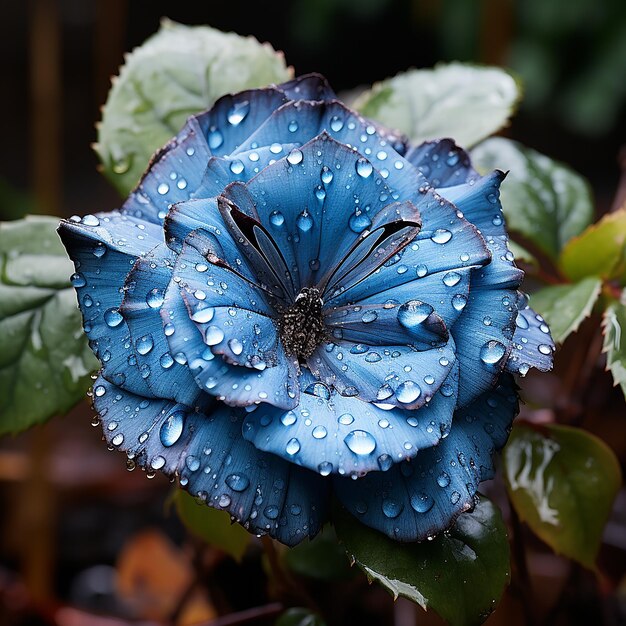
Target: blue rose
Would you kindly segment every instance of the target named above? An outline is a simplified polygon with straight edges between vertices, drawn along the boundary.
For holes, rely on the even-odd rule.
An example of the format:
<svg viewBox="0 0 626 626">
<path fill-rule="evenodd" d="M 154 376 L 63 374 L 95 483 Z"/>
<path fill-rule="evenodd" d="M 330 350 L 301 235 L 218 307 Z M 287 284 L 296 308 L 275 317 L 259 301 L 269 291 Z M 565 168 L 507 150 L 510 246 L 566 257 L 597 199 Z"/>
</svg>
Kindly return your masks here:
<svg viewBox="0 0 626 626">
<path fill-rule="evenodd" d="M 513 263 L 499 200 L 500 170 L 481 178 L 471 167 L 468 155 L 448 138 L 412 147 L 403 137 L 359 116 L 339 102 L 323 78 L 312 74 L 278 86 L 222 97 L 211 110 L 190 119 L 182 131 L 155 155 L 146 174 L 120 210 L 63 221 L 59 232 L 76 268 L 73 279 L 90 344 L 103 367 L 92 391 L 107 441 L 148 471 L 160 470 L 177 478 L 180 485 L 213 507 L 223 509 L 254 534 L 268 534 L 291 546 L 316 533 L 328 518 L 331 492 L 362 522 L 400 541 L 419 541 L 449 527 L 457 515 L 473 506 L 477 485 L 494 474 L 492 455 L 504 445 L 519 404 L 512 373 L 525 374 L 529 368 L 550 369 L 554 347 L 547 327 L 518 290 L 523 274 Z"/>
</svg>

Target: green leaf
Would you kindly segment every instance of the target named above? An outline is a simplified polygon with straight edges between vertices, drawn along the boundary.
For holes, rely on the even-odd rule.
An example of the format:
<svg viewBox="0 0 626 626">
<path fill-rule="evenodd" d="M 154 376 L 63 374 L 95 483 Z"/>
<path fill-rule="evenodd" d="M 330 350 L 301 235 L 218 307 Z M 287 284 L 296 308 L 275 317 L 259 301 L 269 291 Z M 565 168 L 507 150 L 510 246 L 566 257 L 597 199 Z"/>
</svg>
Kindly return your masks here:
<svg viewBox="0 0 626 626">
<path fill-rule="evenodd" d="M 536 267 L 539 265 L 537 259 L 527 250 L 522 246 L 514 241 L 509 240 L 508 245 L 509 249 L 513 254 L 516 261 L 520 261 L 532 266 Z"/>
<path fill-rule="evenodd" d="M 295 607 L 289 609 L 282 614 L 275 623 L 275 626 L 325 626 L 326 624 L 324 620 L 318 615 L 305 608 L 299 607 Z"/>
<path fill-rule="evenodd" d="M 501 199 L 509 230 L 518 232 L 533 243 L 551 258 L 556 260 L 560 252 L 569 240 L 582 232 L 593 219 L 593 203 L 590 188 L 586 180 L 568 167 L 518 143 L 502 138 L 492 138 L 478 145 L 472 152 L 472 162 L 481 174 L 497 168 L 509 172 L 501 187 Z"/>
<path fill-rule="evenodd" d="M 339 544 L 332 527 L 326 526 L 313 540 L 302 542 L 295 547 L 285 551 L 283 558 L 287 567 L 298 574 L 321 580 L 344 580 L 353 577 L 355 571 L 350 568 L 344 549 Z"/>
<path fill-rule="evenodd" d="M 572 239 L 564 249 L 561 256 L 560 265 L 565 274 L 574 281 L 587 276 L 600 276 L 606 279 L 619 278 L 623 279 L 626 268 L 624 261 L 624 255 L 626 248 L 626 207 L 606 215 L 596 223 L 590 226 L 578 237 Z"/>
<path fill-rule="evenodd" d="M 396 542 L 360 523 L 342 508 L 337 507 L 335 525 L 338 536 L 361 569 L 365 571 L 369 578 L 378 581 L 396 597 L 402 596 L 417 603 L 425 609 L 430 607 L 453 626 L 466 626 L 482 623 L 494 609 L 509 579 L 509 549 L 505 526 L 498 508 L 481 495 L 474 511 L 460 515 L 450 530 L 427 542 L 409 544 Z"/>
<path fill-rule="evenodd" d="M 553 339 L 558 343 L 562 343 L 570 334 L 578 329 L 583 320 L 591 314 L 593 307 L 601 291 L 602 283 L 600 279 L 595 277 L 589 277 L 577 283 L 552 286 L 546 287 L 532 294 L 531 303 L 532 307 L 544 317 L 550 327 Z"/>
<path fill-rule="evenodd" d="M 283 54 L 274 51 L 269 44 L 261 44 L 252 37 L 243 37 L 233 33 L 224 33 L 207 26 L 189 27 L 164 20 L 159 31 L 127 56 L 119 76 L 115 79 L 103 111 L 103 119 L 98 128 L 98 142 L 95 148 L 101 159 L 104 173 L 122 194 L 126 195 L 135 186 L 154 152 L 180 131 L 189 116 L 211 107 L 218 98 L 225 94 L 288 80 L 293 71 L 286 67 Z"/>
<path fill-rule="evenodd" d="M 359 97 L 354 105 L 363 115 L 376 120 L 391 128 L 398 129 L 416 143 L 449 136 L 462 146 L 471 146 L 503 127 L 513 112 L 520 96 L 518 87 L 513 77 L 503 70 L 495 67 L 481 67 L 457 63 L 439 65 L 433 69 L 407 71 L 378 83 Z"/>
<path fill-rule="evenodd" d="M 624 291 L 620 302 L 614 302 L 607 307 L 603 317 L 603 328 L 604 334 L 603 351 L 607 356 L 607 368 L 611 371 L 615 385 L 619 384 L 626 397 L 626 291 Z"/>
<path fill-rule="evenodd" d="M 538 425 L 519 421 L 514 427 L 504 452 L 505 479 L 511 500 L 520 518 L 528 524 L 535 533 L 555 551 L 575 560 L 587 567 L 593 568 L 605 525 L 621 482 L 620 467 L 612 451 L 601 440 L 582 429 L 552 424 Z"/>
<path fill-rule="evenodd" d="M 89 347 L 83 331 L 75 293 L 68 280 L 73 268 L 57 235 L 58 218 L 32 216 L 18 221 L 0 222 L 0 434 L 19 432 L 56 414 L 65 413 L 84 397 L 90 383 L 90 373 L 99 366 Z"/>
<path fill-rule="evenodd" d="M 201 539 L 210 544 L 219 548 L 237 560 L 240 561 L 251 539 L 251 535 L 240 525 L 231 523 L 230 515 L 225 511 L 219 510 L 208 506 L 181 489 L 175 489 L 174 500 L 179 517 L 188 530 Z"/>
</svg>

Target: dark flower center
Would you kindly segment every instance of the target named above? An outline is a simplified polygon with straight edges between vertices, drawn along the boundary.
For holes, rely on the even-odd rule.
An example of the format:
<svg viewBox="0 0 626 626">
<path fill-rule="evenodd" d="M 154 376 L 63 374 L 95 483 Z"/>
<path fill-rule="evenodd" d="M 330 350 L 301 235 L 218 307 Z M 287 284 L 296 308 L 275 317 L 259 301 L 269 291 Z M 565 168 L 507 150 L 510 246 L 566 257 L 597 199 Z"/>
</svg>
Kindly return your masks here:
<svg viewBox="0 0 626 626">
<path fill-rule="evenodd" d="M 293 305 L 284 310 L 278 322 L 281 340 L 286 353 L 304 359 L 309 357 L 323 340 L 325 329 L 322 312 L 323 303 L 320 292 L 315 288 L 303 288 L 297 296 Z"/>
</svg>

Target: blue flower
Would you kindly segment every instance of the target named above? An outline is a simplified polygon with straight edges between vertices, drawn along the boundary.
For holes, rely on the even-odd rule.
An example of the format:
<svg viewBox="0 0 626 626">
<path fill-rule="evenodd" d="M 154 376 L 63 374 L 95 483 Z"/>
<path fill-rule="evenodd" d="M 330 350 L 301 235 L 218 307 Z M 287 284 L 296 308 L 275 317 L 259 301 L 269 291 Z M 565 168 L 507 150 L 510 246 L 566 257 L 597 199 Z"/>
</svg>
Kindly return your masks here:
<svg viewBox="0 0 626 626">
<path fill-rule="evenodd" d="M 412 147 L 403 137 L 359 116 L 339 102 L 323 78 L 312 74 L 279 86 L 224 96 L 211 110 L 190 119 L 182 131 L 155 156 L 141 182 L 120 210 L 63 221 L 59 232 L 77 270 L 73 278 L 90 343 L 103 367 L 92 391 L 107 441 L 145 468 L 177 476 L 180 485 L 212 506 L 224 509 L 253 533 L 268 534 L 289 545 L 316 534 L 327 518 L 331 490 L 358 520 L 400 541 L 419 541 L 448 527 L 459 513 L 473 506 L 477 485 L 494 474 L 492 454 L 503 446 L 519 405 L 512 373 L 525 374 L 529 368 L 550 369 L 554 345 L 543 319 L 532 311 L 518 288 L 524 274 L 513 263 L 499 201 L 500 170 L 481 178 L 471 167 L 468 155 L 448 138 Z"/>
</svg>

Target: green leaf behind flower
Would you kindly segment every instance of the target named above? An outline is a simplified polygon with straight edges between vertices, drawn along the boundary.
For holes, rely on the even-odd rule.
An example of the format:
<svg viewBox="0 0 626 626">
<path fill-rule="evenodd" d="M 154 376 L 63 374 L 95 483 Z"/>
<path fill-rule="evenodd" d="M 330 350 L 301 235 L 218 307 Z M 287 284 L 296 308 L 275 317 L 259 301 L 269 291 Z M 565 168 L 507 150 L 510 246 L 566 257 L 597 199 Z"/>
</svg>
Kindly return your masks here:
<svg viewBox="0 0 626 626">
<path fill-rule="evenodd" d="M 19 432 L 56 414 L 64 413 L 84 397 L 90 383 L 89 374 L 97 368 L 98 364 L 87 344 L 83 331 L 75 293 L 68 280 L 73 268 L 57 235 L 58 218 L 32 216 L 18 221 L 0 223 L 0 434 Z"/>
<path fill-rule="evenodd" d="M 600 439 L 581 429 L 553 424 L 540 425 L 518 422 L 514 427 L 504 453 L 505 478 L 510 498 L 520 518 L 528 524 L 535 533 L 555 551 L 575 560 L 587 567 L 593 568 L 602 537 L 602 533 L 621 482 L 620 467 L 615 455 Z"/>
<path fill-rule="evenodd" d="M 503 138 L 492 138 L 478 145 L 472 152 L 472 161 L 479 172 L 485 173 L 496 168 L 509 172 L 501 187 L 501 201 L 509 230 L 519 232 L 555 261 L 568 241 L 581 233 L 592 221 L 594 212 L 590 187 L 582 177 L 565 165 L 520 144 Z"/>
<path fill-rule="evenodd" d="M 378 83 L 359 97 L 354 105 L 362 114 L 400 131 L 416 142 L 451 136 L 459 145 L 470 147 L 506 125 L 515 108 L 520 95 L 518 87 L 513 77 L 502 69 L 494 67 L 482 67 L 457 63 L 439 65 L 433 69 L 410 70 Z"/>
<path fill-rule="evenodd" d="M 619 278 L 622 283 L 626 282 L 624 278 L 626 267 L 625 257 L 626 253 L 626 207 L 606 215 L 596 223 L 590 226 L 578 237 L 572 239 L 564 249 L 561 258 L 561 266 L 565 274 L 574 281 L 592 275 L 608 279 Z"/>
<path fill-rule="evenodd" d="M 207 26 L 190 27 L 164 20 L 159 31 L 127 56 L 119 76 L 113 82 L 98 130 L 98 142 L 95 148 L 101 159 L 104 173 L 123 195 L 129 194 L 146 168 L 153 153 L 179 132 L 189 116 L 211 107 L 218 98 L 225 94 L 288 80 L 293 72 L 286 66 L 283 54 L 274 51 L 270 44 L 261 44 L 253 38 L 222 32 Z"/>
<path fill-rule="evenodd" d="M 198 502 L 193 496 L 181 489 L 176 489 L 173 498 L 179 518 L 190 532 L 206 542 L 222 550 L 240 562 L 251 539 L 251 535 L 240 525 L 231 523 L 230 515 L 225 511 L 219 510 Z"/>
<path fill-rule="evenodd" d="M 603 317 L 603 327 L 604 335 L 603 350 L 607 356 L 607 368 L 611 371 L 615 385 L 619 384 L 626 397 L 626 290 L 622 295 L 621 301 L 611 303 L 606 310 Z"/>
<path fill-rule="evenodd" d="M 409 544 L 396 542 L 360 523 L 342 508 L 338 507 L 335 514 L 335 525 L 338 536 L 361 569 L 372 579 L 378 581 L 396 597 L 403 596 L 425 608 L 431 608 L 453 626 L 468 626 L 482 623 L 494 609 L 509 579 L 509 549 L 505 526 L 498 508 L 482 495 L 474 511 L 460 515 L 451 529 L 430 541 Z"/>
<path fill-rule="evenodd" d="M 550 286 L 533 293 L 531 301 L 533 308 L 543 316 L 550 327 L 553 339 L 558 343 L 562 343 L 570 334 L 578 329 L 583 320 L 589 316 L 600 293 L 602 284 L 600 279 L 595 277 L 589 277 L 577 283 Z"/>
</svg>

